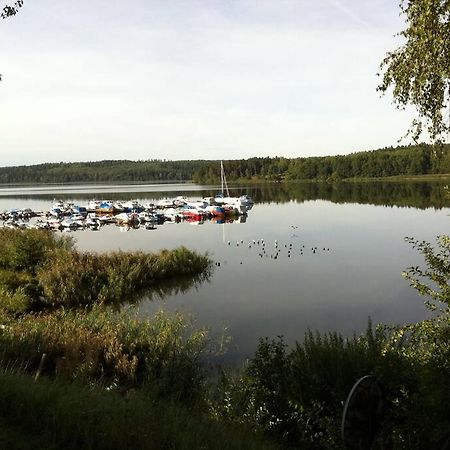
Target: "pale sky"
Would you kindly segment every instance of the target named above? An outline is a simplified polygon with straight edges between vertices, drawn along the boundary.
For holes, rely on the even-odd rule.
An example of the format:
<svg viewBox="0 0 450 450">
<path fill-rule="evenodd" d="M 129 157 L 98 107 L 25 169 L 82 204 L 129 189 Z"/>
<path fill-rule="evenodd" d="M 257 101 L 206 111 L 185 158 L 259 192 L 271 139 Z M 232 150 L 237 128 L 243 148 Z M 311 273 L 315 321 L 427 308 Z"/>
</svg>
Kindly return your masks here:
<svg viewBox="0 0 450 450">
<path fill-rule="evenodd" d="M 90 161 L 108 159 L 237 159 L 255 156 L 282 156 L 291 157 L 341 154 L 393 145 L 406 132 L 412 113 L 394 110 L 389 96 L 382 99 L 375 89 L 380 80 L 376 75 L 381 59 L 401 42 L 393 35 L 404 27 L 396 0 L 136 0 L 132 2 L 107 0 L 26 0 L 18 16 L 0 22 L 0 73 L 4 74 L 0 87 L 0 166 L 60 161 Z"/>
</svg>

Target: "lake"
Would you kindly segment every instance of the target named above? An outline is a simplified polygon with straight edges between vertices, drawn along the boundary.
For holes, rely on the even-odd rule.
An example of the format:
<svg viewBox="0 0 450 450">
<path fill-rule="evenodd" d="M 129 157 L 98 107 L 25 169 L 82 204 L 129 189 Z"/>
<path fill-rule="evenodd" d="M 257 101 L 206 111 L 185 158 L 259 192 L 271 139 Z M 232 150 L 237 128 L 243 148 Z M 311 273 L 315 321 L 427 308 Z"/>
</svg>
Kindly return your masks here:
<svg viewBox="0 0 450 450">
<path fill-rule="evenodd" d="M 256 201 L 248 216 L 229 223 L 206 222 L 202 223 L 164 223 L 155 230 L 135 229 L 124 232 L 114 225 L 102 227 L 99 231 L 80 231 L 72 233 L 78 249 L 91 251 L 124 250 L 140 250 L 149 251 L 183 245 L 201 252 L 208 252 L 215 264 L 210 279 L 199 285 L 170 290 L 163 299 L 145 299 L 138 304 L 139 314 L 146 315 L 161 309 L 193 314 L 197 325 L 210 327 L 213 335 L 220 335 L 224 329 L 233 339 L 228 354 L 229 360 L 240 360 L 253 352 L 260 337 L 275 337 L 281 335 L 290 343 L 301 339 L 308 328 L 323 331 L 336 330 L 348 335 L 365 330 L 369 315 L 373 322 L 402 323 L 418 320 L 427 316 L 423 301 L 400 275 L 407 266 L 423 264 L 422 257 L 404 241 L 405 235 L 434 242 L 437 235 L 449 233 L 449 203 L 442 182 L 380 183 L 310 183 L 234 186 L 230 189 L 236 194 L 248 194 Z M 132 199 L 151 201 L 180 195 L 193 198 L 216 194 L 218 187 L 187 184 L 143 185 L 118 185 L 6 187 L 0 189 L 0 211 L 16 208 L 50 209 L 54 198 L 68 200 L 84 206 L 91 198 Z"/>
</svg>

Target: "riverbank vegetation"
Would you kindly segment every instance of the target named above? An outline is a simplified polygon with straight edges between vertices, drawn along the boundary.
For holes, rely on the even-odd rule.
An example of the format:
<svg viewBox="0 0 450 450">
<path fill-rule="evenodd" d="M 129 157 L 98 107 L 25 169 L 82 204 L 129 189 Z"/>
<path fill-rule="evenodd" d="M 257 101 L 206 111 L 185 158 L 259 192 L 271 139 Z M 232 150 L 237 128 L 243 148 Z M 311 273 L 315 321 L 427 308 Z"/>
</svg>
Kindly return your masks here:
<svg viewBox="0 0 450 450">
<path fill-rule="evenodd" d="M 363 151 L 346 155 L 301 158 L 265 157 L 223 161 L 228 181 L 329 180 L 327 181 L 358 178 L 382 178 L 396 176 L 413 176 L 431 174 L 450 174 L 450 145 L 435 146 L 424 144 L 408 146 L 390 147 L 372 151 Z M 220 182 L 220 165 L 218 161 L 204 160 L 166 161 L 157 160 L 135 161 L 114 161 L 83 162 L 71 163 L 49 163 L 30 166 L 0 167 L 0 184 L 59 183 L 116 182 L 130 182 L 139 183 L 151 181 L 193 181 L 203 184 Z"/>
<path fill-rule="evenodd" d="M 369 326 L 366 334 L 348 339 L 336 333 L 324 334 L 309 332 L 303 341 L 290 348 L 281 340 L 261 340 L 254 356 L 240 369 L 219 369 L 219 376 L 211 370 L 218 348 L 205 329 L 197 329 L 189 318 L 159 313 L 149 319 L 136 316 L 132 308 L 117 310 L 116 293 L 106 295 L 102 278 L 109 259 L 76 260 L 71 271 L 64 266 L 43 280 L 39 277 L 44 268 L 51 273 L 51 262 L 56 255 L 75 254 L 71 241 L 44 232 L 7 230 L 1 241 L 2 289 L 0 293 L 0 391 L 2 423 L 25 428 L 32 434 L 42 429 L 43 437 L 57 448 L 217 448 L 217 439 L 222 439 L 220 448 L 275 448 L 342 449 L 341 426 L 343 405 L 354 382 L 369 374 L 379 385 L 376 432 L 371 437 L 362 422 L 360 439 L 375 439 L 396 449 L 443 448 L 449 440 L 450 416 L 447 406 L 450 401 L 450 327 L 449 270 L 450 240 L 439 237 L 437 245 L 409 240 L 425 258 L 426 268 L 410 267 L 403 275 L 419 293 L 427 296 L 434 316 L 422 322 L 403 326 Z M 69 286 L 81 286 L 81 295 L 92 287 L 91 296 L 75 302 L 76 289 L 69 289 L 64 301 L 55 301 L 57 289 L 50 295 L 42 286 L 63 286 L 63 278 Z M 159 265 L 172 268 L 162 272 L 165 277 L 176 272 L 178 258 L 184 260 L 187 250 L 181 250 L 170 257 L 162 258 Z M 142 254 L 130 261 L 129 272 L 139 271 Z M 93 273 L 83 281 L 76 266 L 83 264 Z M 124 269 L 112 258 L 111 270 L 127 277 Z M 33 294 L 37 291 L 41 298 L 33 304 Z M 116 292 L 126 292 L 121 285 Z M 144 266 L 148 271 L 147 254 Z"/>
<path fill-rule="evenodd" d="M 156 253 L 133 252 L 83 253 L 76 251 L 71 240 L 42 230 L 23 230 L 0 228 L 0 290 L 2 294 L 4 307 L 11 311 L 15 309 L 19 312 L 46 307 L 63 306 L 67 307 L 89 305 L 98 303 L 107 304 L 131 303 L 145 294 L 152 295 L 164 291 L 163 282 L 167 282 L 168 289 L 186 288 L 208 277 L 211 263 L 207 255 L 200 255 L 182 247 L 170 251 L 162 250 Z M 173 280 L 181 281 L 174 285 Z"/>
</svg>

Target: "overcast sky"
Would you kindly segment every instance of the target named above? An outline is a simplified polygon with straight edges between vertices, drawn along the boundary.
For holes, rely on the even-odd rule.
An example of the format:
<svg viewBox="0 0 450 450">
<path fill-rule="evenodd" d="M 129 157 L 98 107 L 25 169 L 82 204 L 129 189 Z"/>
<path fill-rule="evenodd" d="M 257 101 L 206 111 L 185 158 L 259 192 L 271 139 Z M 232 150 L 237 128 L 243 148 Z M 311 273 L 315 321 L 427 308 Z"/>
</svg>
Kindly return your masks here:
<svg viewBox="0 0 450 450">
<path fill-rule="evenodd" d="M 339 154 L 394 145 L 406 130 L 412 115 L 393 109 L 390 96 L 382 99 L 376 91 L 378 66 L 387 51 L 394 49 L 401 42 L 393 35 L 404 28 L 396 0 L 136 0 L 132 2 L 109 0 L 38 0 L 27 0 L 17 16 L 0 22 L 0 73 L 4 74 L 0 87 L 0 166 L 44 162 L 113 159 L 237 159 L 255 156 L 302 156 Z"/>
</svg>

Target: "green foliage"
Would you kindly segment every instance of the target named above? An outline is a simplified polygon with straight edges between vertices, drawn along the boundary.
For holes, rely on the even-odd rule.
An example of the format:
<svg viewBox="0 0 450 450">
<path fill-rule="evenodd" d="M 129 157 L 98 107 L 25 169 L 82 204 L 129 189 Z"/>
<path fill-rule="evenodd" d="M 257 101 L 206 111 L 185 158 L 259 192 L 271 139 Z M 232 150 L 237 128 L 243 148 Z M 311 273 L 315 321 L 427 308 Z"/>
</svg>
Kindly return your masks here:
<svg viewBox="0 0 450 450">
<path fill-rule="evenodd" d="M 4 167 L 0 168 L 0 183 L 68 183 L 91 182 L 139 182 L 158 181 L 162 182 L 175 181 L 187 181 L 192 179 L 192 175 L 205 161 L 172 161 L 152 160 L 140 161 L 118 160 L 105 160 L 93 162 L 57 163 L 47 163 L 30 166 L 24 166 Z"/>
<path fill-rule="evenodd" d="M 369 325 L 366 335 L 347 339 L 335 333 L 324 335 L 308 332 L 303 343 L 298 343 L 290 352 L 281 339 L 274 341 L 262 340 L 254 356 L 239 376 L 223 373 L 216 401 L 216 413 L 219 417 L 260 430 L 290 448 L 321 449 L 342 449 L 340 427 L 344 402 L 354 383 L 361 377 L 368 374 L 374 375 L 381 385 L 385 412 L 379 440 L 390 441 L 393 449 L 432 448 L 441 448 L 449 437 L 450 415 L 447 404 L 450 400 L 450 365 L 449 324 L 448 319 L 446 323 L 425 322 L 406 328 L 378 327 L 374 332 Z"/>
<path fill-rule="evenodd" d="M 41 230 L 24 230 L 2 228 L 0 231 L 0 269 L 4 269 L 12 271 L 24 271 L 33 274 L 44 264 L 51 258 L 54 252 L 64 251 L 73 247 L 73 241 L 68 237 L 57 237 L 49 231 Z"/>
<path fill-rule="evenodd" d="M 406 41 L 401 47 L 387 54 L 381 65 L 383 73 L 383 79 L 378 90 L 384 93 L 392 86 L 394 101 L 400 109 L 411 103 L 417 109 L 418 118 L 413 121 L 410 131 L 416 141 L 425 129 L 434 140 L 446 140 L 450 131 L 450 122 L 448 117 L 450 105 L 450 3 L 446 0 L 401 0 L 400 6 L 402 15 L 406 22 L 407 28 L 398 34 Z"/>
<path fill-rule="evenodd" d="M 193 449 L 256 450 L 268 450 L 276 448 L 246 430 L 215 421 L 193 407 L 188 408 L 176 403 L 156 401 L 143 393 L 135 391 L 122 396 L 114 392 L 108 392 L 95 385 L 89 388 L 78 384 L 70 384 L 41 379 L 34 383 L 30 377 L 14 373 L 0 373 L 0 417 L 4 417 L 0 425 L 9 424 L 23 429 L 23 435 L 35 434 L 47 439 L 56 448 L 98 450 L 122 449 L 126 450 L 144 449 L 155 450 L 168 449 L 189 450 Z M 29 448 L 40 448 L 39 441 Z"/>
<path fill-rule="evenodd" d="M 90 305 L 94 303 L 130 303 L 139 299 L 145 294 L 162 296 L 167 293 L 182 291 L 209 277 L 211 268 L 211 262 L 207 255 L 201 255 L 182 247 L 170 251 L 162 250 L 157 253 L 129 252 L 114 252 L 107 254 L 81 253 L 73 250 L 73 240 L 60 238 L 50 232 L 38 230 L 22 230 L 0 229 L 0 287 L 4 293 L 3 298 L 7 298 L 11 308 L 14 303 L 11 299 L 17 290 L 22 289 L 17 299 L 24 295 L 29 297 L 31 306 L 70 306 Z"/>
<path fill-rule="evenodd" d="M 55 253 L 52 259 L 38 271 L 36 278 L 43 293 L 43 303 L 51 305 L 63 305 L 67 306 L 88 305 L 98 302 L 105 303 L 129 303 L 143 296 L 144 292 L 161 283 L 165 280 L 171 280 L 180 277 L 185 280 L 188 276 L 190 285 L 208 276 L 211 262 L 207 256 L 197 254 L 183 247 L 171 251 L 163 250 L 158 253 L 128 252 L 114 252 L 105 254 L 81 253 L 75 251 Z"/>
<path fill-rule="evenodd" d="M 339 429 L 342 412 L 342 406 L 352 386 L 358 378 L 369 373 L 374 374 L 384 380 L 388 395 L 394 395 L 395 389 L 401 386 L 401 374 L 409 365 L 395 355 L 383 353 L 385 335 L 381 330 L 374 333 L 369 326 L 366 335 L 349 339 L 345 339 L 336 333 L 323 335 L 308 332 L 303 343 L 297 343 L 293 350 L 288 351 L 282 339 L 275 341 L 262 340 L 254 356 L 239 377 L 224 376 L 222 380 L 218 414 L 231 420 L 247 424 L 255 429 L 262 430 L 288 445 L 294 445 L 303 448 L 341 448 Z"/>
<path fill-rule="evenodd" d="M 4 6 L 0 15 L 0 18 L 5 19 L 12 16 L 16 15 L 21 7 L 23 6 L 23 0 L 17 0 L 12 6 L 8 5 Z M 1 82 L 1 77 L 0 80 Z"/>
<path fill-rule="evenodd" d="M 1 308 L 10 313 L 18 314 L 26 312 L 30 307 L 30 298 L 26 294 L 24 288 L 19 288 L 13 291 L 10 290 L 1 285 L 0 286 L 0 308 Z"/>
<path fill-rule="evenodd" d="M 0 316 L 0 361 L 18 364 L 31 372 L 37 371 L 43 352 L 46 356 L 43 373 L 51 376 L 88 381 L 100 381 L 112 388 L 124 388 L 132 386 L 145 386 L 152 394 L 187 401 L 195 401 L 201 398 L 204 374 L 198 360 L 209 344 L 207 332 L 203 329 L 194 329 L 191 322 L 179 314 L 172 317 L 159 312 L 151 319 L 138 319 L 129 312 L 116 313 L 103 307 L 95 307 L 89 311 L 79 311 L 61 310 L 50 313 L 17 317 L 11 317 L 4 312 Z"/>
<path fill-rule="evenodd" d="M 442 146 L 437 154 L 435 148 L 429 145 L 421 144 L 420 145 L 392 148 L 393 147 L 367 152 L 359 152 L 347 155 L 289 159 L 285 158 L 252 158 L 245 160 L 225 161 L 224 165 L 228 180 L 273 180 L 277 181 L 288 180 L 320 180 L 335 181 L 350 178 L 379 178 L 388 177 L 446 173 L 450 173 L 450 145 Z M 205 161 L 204 165 L 193 175 L 194 180 L 201 183 L 217 183 L 220 179 L 220 167 L 218 163 Z"/>
<path fill-rule="evenodd" d="M 419 292 L 419 294 L 431 297 L 431 301 L 427 300 L 425 303 L 429 309 L 435 311 L 439 307 L 443 307 L 446 312 L 450 314 L 450 236 L 438 236 L 437 241 L 438 250 L 434 248 L 431 243 L 424 241 L 420 242 L 412 238 L 406 238 L 406 241 L 410 243 L 424 256 L 427 268 L 423 269 L 418 266 L 408 268 L 403 274 L 406 279 L 410 281 L 410 285 Z"/>
</svg>

